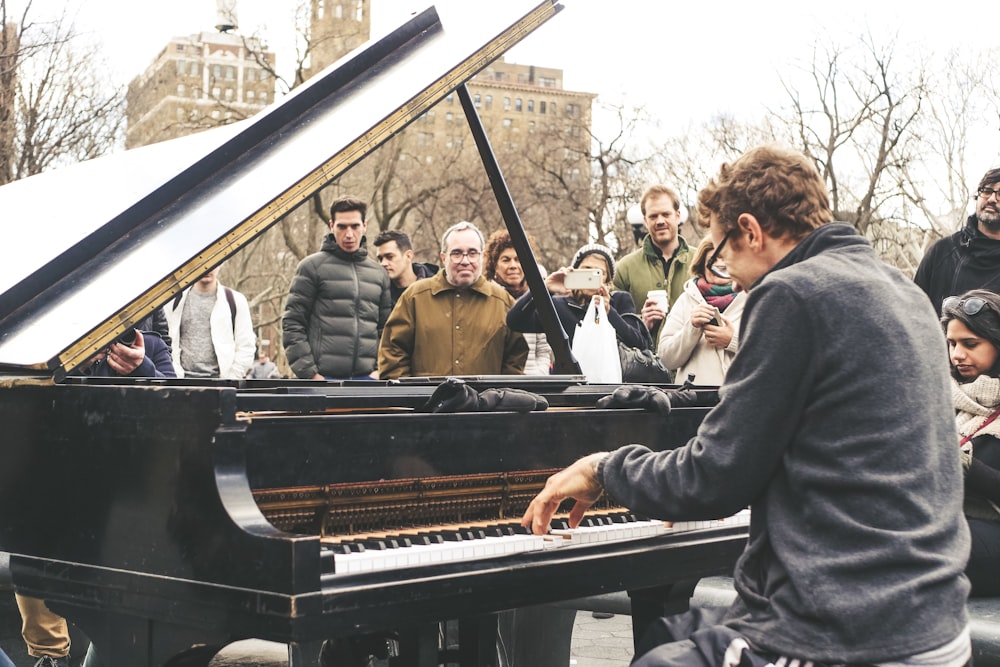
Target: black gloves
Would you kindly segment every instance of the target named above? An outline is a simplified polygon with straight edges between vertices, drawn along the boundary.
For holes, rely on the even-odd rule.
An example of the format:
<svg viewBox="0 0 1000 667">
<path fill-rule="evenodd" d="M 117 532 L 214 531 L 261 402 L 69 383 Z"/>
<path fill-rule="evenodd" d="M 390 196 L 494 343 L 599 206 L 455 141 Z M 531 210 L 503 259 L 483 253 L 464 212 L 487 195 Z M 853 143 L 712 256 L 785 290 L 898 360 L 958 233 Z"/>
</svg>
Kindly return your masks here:
<svg viewBox="0 0 1000 667">
<path fill-rule="evenodd" d="M 700 397 L 696 391 L 688 389 L 676 390 L 662 390 L 656 387 L 640 385 L 622 385 L 609 395 L 601 398 L 596 403 L 596 408 L 607 409 L 636 408 L 667 414 L 674 408 L 710 405 L 714 404 L 714 398 Z"/>
<path fill-rule="evenodd" d="M 480 393 L 458 378 L 449 378 L 437 387 L 430 398 L 420 411 L 433 413 L 506 411 L 525 412 L 547 410 L 548 404 L 544 397 L 523 390 L 513 389 L 488 389 Z"/>
</svg>

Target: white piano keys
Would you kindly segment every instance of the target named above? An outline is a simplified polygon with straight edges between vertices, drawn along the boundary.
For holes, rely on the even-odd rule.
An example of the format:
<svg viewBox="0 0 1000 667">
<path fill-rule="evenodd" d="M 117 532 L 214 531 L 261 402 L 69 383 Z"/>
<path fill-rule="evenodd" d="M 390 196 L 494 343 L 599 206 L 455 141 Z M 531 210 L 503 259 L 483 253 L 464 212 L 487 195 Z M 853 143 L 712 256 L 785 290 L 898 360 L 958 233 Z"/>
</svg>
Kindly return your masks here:
<svg viewBox="0 0 1000 667">
<path fill-rule="evenodd" d="M 337 574 L 372 572 L 453 562 L 492 558 L 522 553 L 609 542 L 642 539 L 670 533 L 744 525 L 749 524 L 750 510 L 746 509 L 726 519 L 675 522 L 635 519 L 613 521 L 599 525 L 581 526 L 575 529 L 553 528 L 548 535 L 513 534 L 441 541 L 428 544 L 413 544 L 391 548 L 354 548 L 351 553 L 334 553 L 334 569 Z"/>
</svg>

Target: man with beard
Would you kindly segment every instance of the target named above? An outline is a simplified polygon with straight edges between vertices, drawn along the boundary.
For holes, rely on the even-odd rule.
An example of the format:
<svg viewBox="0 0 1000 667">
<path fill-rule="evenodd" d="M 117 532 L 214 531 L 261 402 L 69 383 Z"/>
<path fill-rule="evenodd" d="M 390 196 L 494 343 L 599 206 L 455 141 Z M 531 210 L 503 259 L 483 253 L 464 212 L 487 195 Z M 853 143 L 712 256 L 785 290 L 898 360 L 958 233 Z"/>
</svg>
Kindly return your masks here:
<svg viewBox="0 0 1000 667">
<path fill-rule="evenodd" d="M 506 314 L 514 300 L 502 287 L 485 279 L 482 273 L 484 238 L 478 228 L 468 222 L 460 222 L 447 229 L 442 238 L 440 259 L 445 269 L 434 276 L 415 282 L 401 295 L 385 326 L 379 347 L 378 366 L 382 379 L 416 376 L 437 376 L 522 374 L 529 349 L 522 335 L 506 327 Z"/>
<path fill-rule="evenodd" d="M 652 336 L 654 346 L 667 311 L 662 301 L 648 297 L 648 291 L 663 290 L 667 292 L 668 308 L 682 294 L 685 281 L 690 278 L 689 269 L 692 254 L 685 239 L 678 233 L 681 222 L 679 194 L 665 185 L 654 185 L 645 192 L 640 202 L 640 206 L 648 233 L 643 240 L 641 246 L 618 262 L 613 284 L 615 288 L 630 292 L 637 307 L 641 304 L 641 316 Z"/>
<path fill-rule="evenodd" d="M 961 294 L 972 289 L 985 289 L 1000 293 L 1000 167 L 987 171 L 977 187 L 976 213 L 970 216 L 962 229 L 932 245 L 922 260 L 916 272 L 914 279 L 918 286 L 929 296 L 936 311 L 940 312 L 942 301 L 949 296 Z"/>
</svg>

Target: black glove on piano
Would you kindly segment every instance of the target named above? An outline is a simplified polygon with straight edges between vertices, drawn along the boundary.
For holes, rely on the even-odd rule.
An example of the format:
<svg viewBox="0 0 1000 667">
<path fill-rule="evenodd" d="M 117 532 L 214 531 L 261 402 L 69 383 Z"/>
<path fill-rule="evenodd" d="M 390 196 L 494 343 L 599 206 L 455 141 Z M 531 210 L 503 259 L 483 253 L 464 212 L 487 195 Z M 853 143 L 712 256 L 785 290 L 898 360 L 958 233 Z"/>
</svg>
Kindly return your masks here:
<svg viewBox="0 0 1000 667">
<path fill-rule="evenodd" d="M 655 411 L 666 415 L 674 408 L 698 406 L 701 402 L 698 395 L 694 390 L 664 390 L 654 387 L 642 385 L 622 385 L 609 395 L 601 398 L 596 403 L 596 408 L 611 409 L 639 408 L 649 411 Z"/>
<path fill-rule="evenodd" d="M 547 410 L 548 404 L 544 397 L 522 390 L 505 388 L 497 389 L 488 389 L 480 393 L 459 378 L 449 378 L 437 387 L 430 398 L 420 411 L 433 413 L 506 411 L 525 412 Z"/>
</svg>

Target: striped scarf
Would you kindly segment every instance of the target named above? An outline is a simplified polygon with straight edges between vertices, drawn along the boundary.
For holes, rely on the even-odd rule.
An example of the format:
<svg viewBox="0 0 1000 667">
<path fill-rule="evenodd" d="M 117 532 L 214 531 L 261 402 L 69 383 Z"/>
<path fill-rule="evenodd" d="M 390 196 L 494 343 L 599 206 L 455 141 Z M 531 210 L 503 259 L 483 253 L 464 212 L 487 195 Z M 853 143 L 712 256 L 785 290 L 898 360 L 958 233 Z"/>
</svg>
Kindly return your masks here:
<svg viewBox="0 0 1000 667">
<path fill-rule="evenodd" d="M 724 311 L 727 306 L 733 301 L 736 295 L 734 292 L 732 283 L 721 285 L 715 285 L 710 283 L 703 277 L 696 278 L 696 285 L 704 299 L 709 305 L 717 307 L 720 311 Z"/>
</svg>

